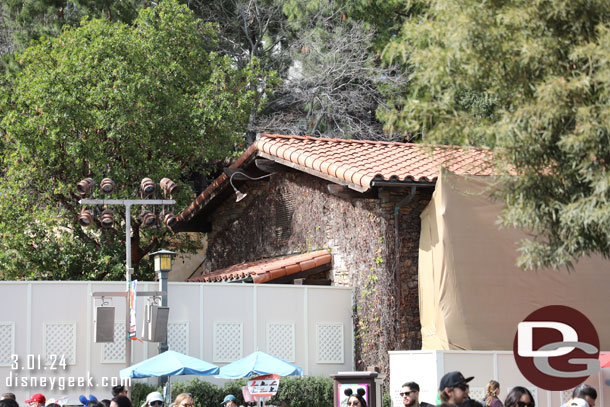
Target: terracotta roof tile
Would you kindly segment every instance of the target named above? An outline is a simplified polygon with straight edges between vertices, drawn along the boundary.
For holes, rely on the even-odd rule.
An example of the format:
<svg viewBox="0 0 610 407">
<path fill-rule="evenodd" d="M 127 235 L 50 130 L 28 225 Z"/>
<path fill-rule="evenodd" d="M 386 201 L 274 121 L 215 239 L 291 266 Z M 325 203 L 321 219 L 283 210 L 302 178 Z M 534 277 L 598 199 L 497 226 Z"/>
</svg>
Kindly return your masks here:
<svg viewBox="0 0 610 407">
<path fill-rule="evenodd" d="M 187 280 L 191 282 L 224 282 L 252 277 L 254 283 L 264 283 L 285 276 L 312 269 L 325 264 L 330 264 L 332 260 L 332 256 L 327 250 L 322 250 L 314 252 L 268 259 L 234 265 L 226 268 L 203 274 L 197 277 Z"/>
<path fill-rule="evenodd" d="M 400 181 L 433 182 L 437 179 L 441 165 L 455 173 L 465 175 L 493 175 L 492 154 L 488 149 L 463 148 L 455 146 L 434 146 L 405 143 L 351 140 L 263 134 L 252 146 L 229 167 L 238 168 L 254 155 L 264 155 L 268 158 L 275 158 L 325 178 L 335 178 L 338 183 L 348 183 L 363 191 L 368 190 L 374 180 L 393 180 Z M 216 195 L 219 190 L 228 185 L 228 178 L 224 173 L 196 198 L 194 202 L 177 217 L 179 222 L 187 222 Z"/>
<path fill-rule="evenodd" d="M 366 189 L 370 188 L 372 180 L 376 178 L 386 180 L 395 179 L 401 181 L 412 180 L 418 182 L 432 182 L 436 180 L 441 166 L 459 174 L 470 175 L 494 175 L 491 152 L 486 149 L 464 148 L 453 146 L 429 146 L 417 144 L 334 139 L 325 139 L 310 137 L 275 135 L 263 134 L 257 142 L 257 151 L 262 152 L 321 173 L 356 185 Z M 279 154 L 281 147 L 290 148 L 290 154 Z"/>
</svg>

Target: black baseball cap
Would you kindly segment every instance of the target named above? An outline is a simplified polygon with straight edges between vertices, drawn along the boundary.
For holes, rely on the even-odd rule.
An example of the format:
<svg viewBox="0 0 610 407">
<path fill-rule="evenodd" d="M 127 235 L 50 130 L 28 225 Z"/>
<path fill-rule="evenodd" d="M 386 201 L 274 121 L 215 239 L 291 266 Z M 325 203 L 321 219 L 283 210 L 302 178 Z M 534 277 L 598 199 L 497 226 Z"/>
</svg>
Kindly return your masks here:
<svg viewBox="0 0 610 407">
<path fill-rule="evenodd" d="M 439 390 L 443 390 L 444 388 L 448 388 L 455 387 L 462 383 L 467 383 L 471 381 L 475 377 L 464 378 L 461 372 L 457 371 L 453 371 L 445 374 L 442 378 L 440 382 Z"/>
</svg>

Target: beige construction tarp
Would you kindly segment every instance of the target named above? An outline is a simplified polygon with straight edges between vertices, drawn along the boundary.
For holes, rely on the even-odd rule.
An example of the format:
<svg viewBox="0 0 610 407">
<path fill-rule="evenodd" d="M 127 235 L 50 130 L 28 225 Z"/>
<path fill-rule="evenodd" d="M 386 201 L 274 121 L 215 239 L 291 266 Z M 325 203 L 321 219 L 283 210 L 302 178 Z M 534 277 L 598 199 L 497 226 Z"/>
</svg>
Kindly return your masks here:
<svg viewBox="0 0 610 407">
<path fill-rule="evenodd" d="M 602 350 L 610 350 L 610 262 L 599 257 L 585 258 L 575 265 L 575 271 L 558 270 L 524 271 L 516 266 L 518 242 L 527 236 L 520 230 L 500 228 L 497 221 L 502 205 L 491 200 L 486 192 L 491 180 L 487 177 L 463 177 L 443 171 L 438 179 L 433 198 L 421 216 L 422 224 L 419 255 L 419 294 L 423 344 L 421 349 L 452 350 L 460 349 L 475 350 L 511 350 L 518 323 L 530 313 L 543 306 L 558 304 L 570 306 L 580 311 L 590 319 L 598 331 Z"/>
</svg>

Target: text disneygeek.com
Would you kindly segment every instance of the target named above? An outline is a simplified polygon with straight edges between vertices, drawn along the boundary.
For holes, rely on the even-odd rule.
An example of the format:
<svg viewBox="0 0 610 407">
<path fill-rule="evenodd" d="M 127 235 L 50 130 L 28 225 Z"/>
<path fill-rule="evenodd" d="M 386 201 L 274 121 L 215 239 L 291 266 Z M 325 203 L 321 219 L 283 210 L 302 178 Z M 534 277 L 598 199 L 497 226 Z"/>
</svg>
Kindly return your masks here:
<svg viewBox="0 0 610 407">
<path fill-rule="evenodd" d="M 131 386 L 131 378 L 108 377 L 104 376 L 98 379 L 91 376 L 89 372 L 84 376 L 60 376 L 56 377 L 38 376 L 29 376 L 21 375 L 10 372 L 5 379 L 4 383 L 7 388 L 38 388 L 45 389 L 49 391 L 57 390 L 62 391 L 68 388 L 87 388 L 102 387 L 106 388 L 113 387 L 118 385 Z"/>
</svg>

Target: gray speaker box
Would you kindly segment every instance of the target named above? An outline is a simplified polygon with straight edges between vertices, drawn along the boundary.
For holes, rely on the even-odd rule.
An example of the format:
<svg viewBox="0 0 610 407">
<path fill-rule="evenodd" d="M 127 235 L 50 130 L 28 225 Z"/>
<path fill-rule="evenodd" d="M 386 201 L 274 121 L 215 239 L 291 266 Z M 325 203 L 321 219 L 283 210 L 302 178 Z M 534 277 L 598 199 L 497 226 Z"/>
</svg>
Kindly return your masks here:
<svg viewBox="0 0 610 407">
<path fill-rule="evenodd" d="M 96 307 L 96 310 L 94 324 L 94 342 L 99 343 L 108 343 L 114 342 L 114 323 L 115 307 L 103 306 L 105 307 Z"/>
<path fill-rule="evenodd" d="M 152 342 L 167 342 L 167 329 L 169 313 L 169 307 L 165 307 L 154 305 L 147 305 L 145 308 L 145 316 L 143 321 L 142 340 Z"/>
</svg>

